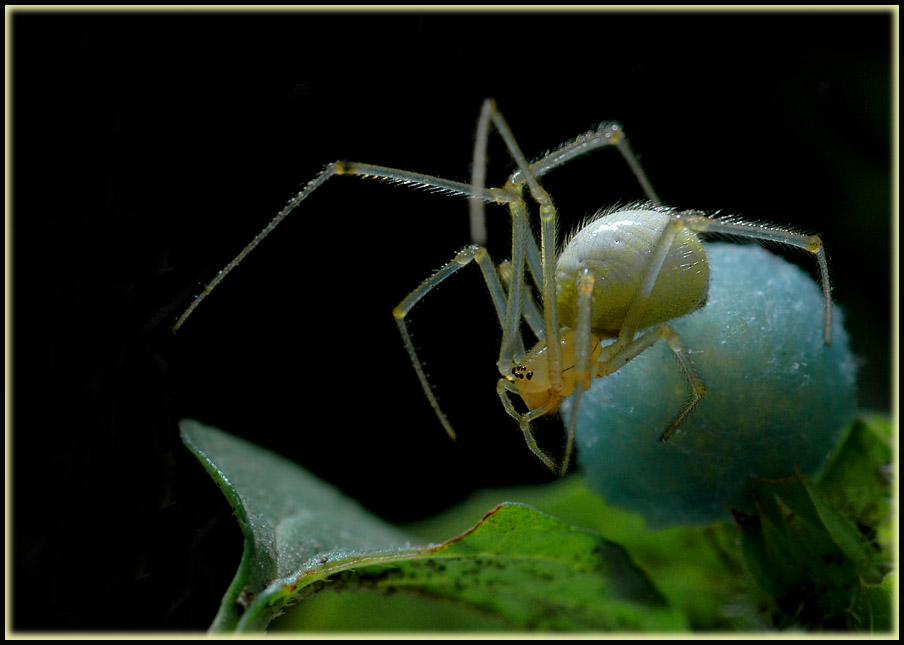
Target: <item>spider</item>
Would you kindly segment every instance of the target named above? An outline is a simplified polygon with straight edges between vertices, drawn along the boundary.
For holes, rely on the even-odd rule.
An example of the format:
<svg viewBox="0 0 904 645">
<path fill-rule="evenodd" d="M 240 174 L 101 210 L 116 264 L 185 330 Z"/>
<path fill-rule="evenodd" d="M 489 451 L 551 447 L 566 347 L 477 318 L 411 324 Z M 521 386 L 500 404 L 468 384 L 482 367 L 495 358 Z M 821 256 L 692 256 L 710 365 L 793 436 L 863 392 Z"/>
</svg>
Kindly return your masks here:
<svg viewBox="0 0 904 645">
<path fill-rule="evenodd" d="M 177 320 L 172 329 L 177 331 L 203 299 L 296 207 L 331 177 L 345 175 L 376 179 L 468 197 L 472 243 L 415 288 L 392 311 L 421 387 L 442 426 L 453 440 L 457 434 L 436 399 L 409 334 L 406 319 L 412 308 L 441 282 L 474 260 L 481 270 L 502 327 L 502 339 L 497 364 L 500 375 L 496 390 L 506 412 L 517 421 L 528 447 L 547 468 L 564 476 L 570 462 L 579 400 L 593 379 L 610 375 L 662 339 L 675 356 L 688 385 L 689 397 L 659 438 L 666 442 L 707 391 L 682 340 L 667 322 L 703 307 L 708 294 L 709 270 L 705 251 L 698 234 L 721 234 L 775 242 L 805 249 L 817 258 L 825 302 L 824 341 L 829 345 L 831 332 L 831 300 L 827 264 L 821 238 L 783 227 L 746 222 L 733 217 L 713 217 L 695 210 L 679 210 L 662 205 L 618 122 L 605 122 L 529 163 L 494 100 L 483 101 L 476 131 L 470 184 L 372 164 L 338 161 L 329 164 L 296 195 L 241 252 L 212 279 Z M 602 210 L 558 248 L 556 207 L 539 180 L 550 171 L 592 151 L 613 145 L 621 154 L 646 195 L 646 201 Z M 556 413 L 564 399 L 573 395 L 564 456 L 560 467 L 538 446 L 530 425 L 536 419 Z M 511 259 L 496 266 L 486 250 L 485 203 L 506 204 L 513 220 Z M 491 128 L 498 132 L 518 167 L 501 188 L 486 188 L 487 149 Z M 540 220 L 539 243 L 531 233 L 525 188 L 538 207 Z M 522 318 L 539 341 L 527 351 L 521 333 Z M 511 395 L 520 397 L 528 411 L 518 412 Z M 537 287 L 539 306 L 531 292 L 530 283 Z"/>
</svg>

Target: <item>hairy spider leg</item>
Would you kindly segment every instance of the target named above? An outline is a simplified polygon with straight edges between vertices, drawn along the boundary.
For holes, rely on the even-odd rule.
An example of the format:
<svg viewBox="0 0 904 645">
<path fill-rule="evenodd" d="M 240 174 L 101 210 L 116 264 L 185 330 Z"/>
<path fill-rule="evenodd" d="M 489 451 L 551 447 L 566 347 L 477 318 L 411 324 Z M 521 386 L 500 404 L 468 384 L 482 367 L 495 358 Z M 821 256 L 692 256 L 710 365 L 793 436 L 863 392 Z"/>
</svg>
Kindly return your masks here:
<svg viewBox="0 0 904 645">
<path fill-rule="evenodd" d="M 789 228 L 735 220 L 729 218 L 715 219 L 696 211 L 686 211 L 676 214 L 684 227 L 699 233 L 725 234 L 742 238 L 770 241 L 802 249 L 814 255 L 817 261 L 820 273 L 820 279 L 824 300 L 825 313 L 824 322 L 824 342 L 828 347 L 831 343 L 832 309 L 831 290 L 826 257 L 823 242 L 818 235 L 808 235 Z"/>
<path fill-rule="evenodd" d="M 446 264 L 425 280 L 407 296 L 403 300 L 393 311 L 394 316 L 405 346 L 426 396 L 441 423 L 451 438 L 455 439 L 456 435 L 447 417 L 442 411 L 429 383 L 421 362 L 407 329 L 406 317 L 413 307 L 441 282 L 472 261 L 476 261 L 484 277 L 501 326 L 508 310 L 507 301 L 511 301 L 511 293 L 506 295 L 500 277 L 485 248 L 477 245 L 469 245 L 457 254 L 450 263 Z M 514 388 L 507 379 L 502 378 L 498 380 L 497 389 L 506 411 L 518 421 L 528 447 L 550 470 L 555 470 L 555 465 L 551 458 L 540 449 L 531 432 L 530 421 L 549 412 L 548 406 L 532 411 L 525 415 L 518 414 L 505 392 L 510 388 Z M 519 335 L 518 359 L 525 353 Z M 499 269 L 508 274 L 508 263 L 504 261 Z M 507 275 L 501 279 L 508 284 L 511 276 Z M 525 311 L 525 316 L 531 315 Z"/>
<path fill-rule="evenodd" d="M 179 317 L 171 329 L 177 331 L 206 297 L 210 295 L 214 288 L 295 209 L 316 190 L 332 177 L 344 175 L 383 180 L 412 187 L 427 188 L 448 194 L 470 197 L 475 194 L 471 185 L 418 173 L 363 163 L 336 161 L 328 165 L 301 190 L 289 200 L 286 204 L 235 258 L 216 274 Z M 492 202 L 505 203 L 513 199 L 511 194 L 501 189 L 485 189 L 475 195 L 480 199 Z"/>
<path fill-rule="evenodd" d="M 560 471 L 560 477 L 565 475 L 569 465 L 574 442 L 577 413 L 582 395 L 584 390 L 590 387 L 592 376 L 590 371 L 592 358 L 590 352 L 592 340 L 591 335 L 591 325 L 592 297 L 595 285 L 595 276 L 589 267 L 584 266 L 579 269 L 576 309 L 577 313 L 575 362 L 576 378 L 576 385 L 572 402 L 572 413 L 567 426 L 565 453 Z"/>
<path fill-rule="evenodd" d="M 517 411 L 509 397 L 509 393 L 519 394 L 513 383 L 505 378 L 500 378 L 497 384 L 497 393 L 507 413 L 518 422 L 528 448 L 533 452 L 548 469 L 555 473 L 556 469 L 555 462 L 539 446 L 534 438 L 530 424 L 532 420 L 553 412 L 556 404 L 550 403 L 522 414 Z"/>
<path fill-rule="evenodd" d="M 525 290 L 522 306 L 523 317 L 538 341 L 545 339 L 545 333 L 543 316 L 530 292 Z M 510 289 L 511 282 L 513 277 L 512 274 L 511 263 L 507 260 L 500 262 L 498 268 L 498 272 L 506 289 Z"/>
<path fill-rule="evenodd" d="M 662 204 L 624 133 L 623 126 L 617 122 L 603 122 L 593 129 L 567 142 L 530 164 L 531 171 L 538 178 L 580 156 L 602 147 L 615 146 L 622 155 L 641 187 L 649 201 L 656 205 Z M 519 171 L 513 175 L 513 181 L 519 181 Z"/>
<path fill-rule="evenodd" d="M 469 245 L 460 251 L 452 260 L 422 282 L 393 309 L 393 315 L 399 329 L 404 344 L 425 394 L 440 422 L 451 438 L 455 439 L 456 435 L 447 417 L 442 411 L 429 383 L 421 362 L 407 328 L 406 317 L 416 304 L 445 279 L 474 260 L 480 268 L 488 288 L 499 319 L 501 324 L 506 310 L 506 297 L 496 269 L 485 248 L 477 245 Z"/>
</svg>

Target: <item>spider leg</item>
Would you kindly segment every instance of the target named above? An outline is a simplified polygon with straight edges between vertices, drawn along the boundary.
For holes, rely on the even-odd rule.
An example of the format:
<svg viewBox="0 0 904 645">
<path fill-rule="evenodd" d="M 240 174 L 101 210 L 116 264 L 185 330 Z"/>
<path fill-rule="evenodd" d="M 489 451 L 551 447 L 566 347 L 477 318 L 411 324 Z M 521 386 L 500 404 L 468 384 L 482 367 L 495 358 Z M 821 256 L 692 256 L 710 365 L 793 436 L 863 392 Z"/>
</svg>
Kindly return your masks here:
<svg viewBox="0 0 904 645">
<path fill-rule="evenodd" d="M 590 387 L 592 378 L 591 369 L 592 358 L 591 353 L 592 338 L 591 331 L 592 296 L 597 278 L 589 267 L 585 266 L 579 269 L 577 293 L 575 351 L 575 384 L 570 418 L 568 424 L 565 452 L 559 476 L 565 476 L 569 465 L 574 442 L 577 414 L 583 392 Z"/>
<path fill-rule="evenodd" d="M 705 394 L 706 389 L 679 335 L 669 326 L 669 325 L 665 324 L 660 328 L 660 333 L 665 336 L 666 341 L 676 358 L 688 382 L 691 394 L 690 399 L 678 413 L 660 437 L 660 441 L 667 441 L 671 435 L 683 421 L 688 414 L 693 410 Z"/>
<path fill-rule="evenodd" d="M 530 233 L 526 207 L 522 201 L 509 203 L 512 214 L 512 242 L 511 279 L 509 286 L 507 304 L 502 327 L 503 333 L 497 365 L 500 374 L 505 378 L 510 378 L 510 371 L 513 364 L 516 351 L 521 340 L 520 327 L 524 297 L 526 287 L 524 277 L 527 243 Z"/>
<path fill-rule="evenodd" d="M 543 316 L 529 290 L 525 290 L 522 306 L 522 313 L 524 320 L 538 340 L 545 338 L 545 330 L 543 326 Z M 509 261 L 504 261 L 499 264 L 498 269 L 499 274 L 506 289 L 510 289 L 513 278 L 511 264 Z"/>
<path fill-rule="evenodd" d="M 652 252 L 639 287 L 621 325 L 618 338 L 618 342 L 625 345 L 633 340 L 638 330 L 641 318 L 645 312 L 653 288 L 659 276 L 666 257 L 682 226 L 676 218 L 670 217 L 663 230 Z"/>
<path fill-rule="evenodd" d="M 744 238 L 771 241 L 803 249 L 815 256 L 819 267 L 825 308 L 824 331 L 824 345 L 830 345 L 831 337 L 832 313 L 831 288 L 824 247 L 820 237 L 815 235 L 807 235 L 789 228 L 722 219 L 715 219 L 694 211 L 686 211 L 676 215 L 682 224 L 695 232 L 726 234 Z"/>
<path fill-rule="evenodd" d="M 508 393 L 518 393 L 517 388 L 504 378 L 500 378 L 497 384 L 497 392 L 507 413 L 518 422 L 528 447 L 550 471 L 556 472 L 555 463 L 547 453 L 540 449 L 533 435 L 530 425 L 531 420 L 549 413 L 553 406 L 553 402 L 524 414 L 518 412 L 509 398 Z"/>
<path fill-rule="evenodd" d="M 641 186 L 649 201 L 657 205 L 661 203 L 651 184 L 632 149 L 621 125 L 616 122 L 603 122 L 596 128 L 587 132 L 564 144 L 529 165 L 533 173 L 538 178 L 578 157 L 598 149 L 609 146 L 615 146 L 620 152 Z"/>
<path fill-rule="evenodd" d="M 664 339 L 677 359 L 682 372 L 687 380 L 691 396 L 688 401 L 679 411 L 660 437 L 660 441 L 667 441 L 673 433 L 696 406 L 705 394 L 706 389 L 678 334 L 667 324 L 663 324 L 646 332 L 636 339 L 626 344 L 619 340 L 603 349 L 606 357 L 595 364 L 593 378 L 602 378 L 615 372 L 660 340 Z"/>
<path fill-rule="evenodd" d="M 474 260 L 480 267 L 501 323 L 506 309 L 506 297 L 494 265 L 485 248 L 475 245 L 469 245 L 463 249 L 447 264 L 423 281 L 394 308 L 393 315 L 403 340 L 407 352 L 426 396 L 437 417 L 449 436 L 455 440 L 456 435 L 448 419 L 442 411 L 430 385 L 407 328 L 406 317 L 413 307 L 441 282 Z"/>
<path fill-rule="evenodd" d="M 476 199 L 505 204 L 515 198 L 511 193 L 501 189 L 482 189 L 475 195 L 471 185 L 417 173 L 363 163 L 337 161 L 328 165 L 299 192 L 295 194 L 258 234 L 244 247 L 240 253 L 210 280 L 199 295 L 194 299 L 173 325 L 172 330 L 177 331 L 200 304 L 231 271 L 292 212 L 312 193 L 333 177 L 345 175 L 384 180 L 414 187 L 430 188 L 453 195 L 475 196 Z"/>
</svg>

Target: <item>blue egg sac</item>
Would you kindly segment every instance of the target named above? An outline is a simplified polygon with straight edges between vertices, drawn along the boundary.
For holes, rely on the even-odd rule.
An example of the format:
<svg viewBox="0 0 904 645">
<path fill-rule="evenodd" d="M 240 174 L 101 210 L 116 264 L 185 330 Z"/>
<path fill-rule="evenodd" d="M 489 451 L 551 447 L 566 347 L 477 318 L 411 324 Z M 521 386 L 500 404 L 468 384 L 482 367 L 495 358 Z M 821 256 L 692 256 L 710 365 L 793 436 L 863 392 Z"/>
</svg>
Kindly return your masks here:
<svg viewBox="0 0 904 645">
<path fill-rule="evenodd" d="M 760 247 L 722 243 L 705 245 L 712 270 L 709 297 L 703 309 L 669 323 L 682 339 L 707 388 L 706 395 L 666 443 L 657 439 L 689 397 L 687 382 L 665 342 L 657 343 L 614 374 L 596 381 L 581 399 L 576 429 L 578 461 L 590 485 L 610 503 L 642 514 L 651 527 L 706 523 L 729 517 L 729 508 L 753 511 L 747 488 L 754 477 L 776 479 L 795 474 L 795 469 L 812 476 L 826 461 L 856 413 L 856 369 L 839 308 L 834 307 L 831 346 L 824 345 L 824 299 L 818 286 L 805 272 Z M 568 420 L 570 407 L 563 404 L 563 414 Z"/>
</svg>

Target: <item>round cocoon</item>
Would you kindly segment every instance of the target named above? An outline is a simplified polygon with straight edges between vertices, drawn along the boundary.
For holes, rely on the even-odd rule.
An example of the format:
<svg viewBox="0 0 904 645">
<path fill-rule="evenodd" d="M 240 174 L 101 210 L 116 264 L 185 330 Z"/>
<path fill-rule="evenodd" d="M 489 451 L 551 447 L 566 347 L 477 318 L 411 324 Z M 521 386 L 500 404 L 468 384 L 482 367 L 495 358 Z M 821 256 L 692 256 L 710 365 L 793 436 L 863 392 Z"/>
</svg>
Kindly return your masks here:
<svg viewBox="0 0 904 645">
<path fill-rule="evenodd" d="M 712 270 L 708 302 L 701 310 L 669 323 L 683 341 L 707 389 L 705 396 L 666 443 L 657 439 L 689 397 L 688 384 L 666 342 L 657 343 L 614 374 L 596 381 L 581 399 L 576 430 L 578 464 L 586 473 L 588 484 L 612 504 L 641 513 L 652 527 L 709 522 L 729 518 L 729 508 L 753 510 L 747 488 L 754 477 L 777 479 L 794 474 L 796 468 L 811 476 L 823 465 L 856 413 L 855 363 L 839 309 L 834 307 L 831 346 L 824 346 L 824 300 L 818 285 L 802 270 L 758 246 L 721 243 L 705 245 Z M 569 419 L 571 400 L 562 406 L 564 418 Z"/>
</svg>

